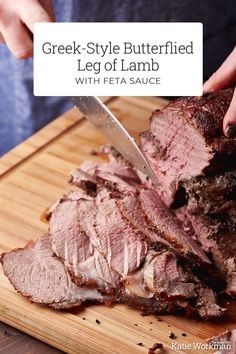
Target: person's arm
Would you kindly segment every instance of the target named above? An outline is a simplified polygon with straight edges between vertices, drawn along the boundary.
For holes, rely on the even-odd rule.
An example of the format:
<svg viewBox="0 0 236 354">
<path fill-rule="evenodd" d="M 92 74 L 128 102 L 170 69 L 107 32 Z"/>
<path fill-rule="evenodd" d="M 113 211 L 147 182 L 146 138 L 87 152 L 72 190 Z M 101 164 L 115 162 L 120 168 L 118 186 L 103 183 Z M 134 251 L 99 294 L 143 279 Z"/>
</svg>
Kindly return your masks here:
<svg viewBox="0 0 236 354">
<path fill-rule="evenodd" d="M 231 85 L 236 83 L 236 46 L 229 56 L 216 72 L 205 82 L 203 89 L 205 94 L 207 93 L 226 88 Z M 235 89 L 232 101 L 228 110 L 224 118 L 223 125 L 224 131 L 226 136 L 230 138 L 236 138 L 236 89 Z"/>
<path fill-rule="evenodd" d="M 0 41 L 5 43 L 15 57 L 21 59 L 31 57 L 33 53 L 33 45 L 32 41 L 33 25 L 36 22 L 52 22 L 54 19 L 54 14 L 52 2 L 51 0 L 0 0 Z"/>
</svg>

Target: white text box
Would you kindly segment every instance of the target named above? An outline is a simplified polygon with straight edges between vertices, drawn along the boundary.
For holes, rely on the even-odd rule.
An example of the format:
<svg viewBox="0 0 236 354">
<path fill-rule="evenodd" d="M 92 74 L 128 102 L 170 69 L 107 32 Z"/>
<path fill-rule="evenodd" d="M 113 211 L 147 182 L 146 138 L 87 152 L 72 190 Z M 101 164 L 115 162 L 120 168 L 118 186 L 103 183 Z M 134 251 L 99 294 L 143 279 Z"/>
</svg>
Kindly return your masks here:
<svg viewBox="0 0 236 354">
<path fill-rule="evenodd" d="M 202 95 L 202 23 L 37 23 L 34 28 L 34 95 L 39 96 L 79 96 L 83 95 L 116 96 L 120 95 L 145 96 L 175 96 Z"/>
</svg>

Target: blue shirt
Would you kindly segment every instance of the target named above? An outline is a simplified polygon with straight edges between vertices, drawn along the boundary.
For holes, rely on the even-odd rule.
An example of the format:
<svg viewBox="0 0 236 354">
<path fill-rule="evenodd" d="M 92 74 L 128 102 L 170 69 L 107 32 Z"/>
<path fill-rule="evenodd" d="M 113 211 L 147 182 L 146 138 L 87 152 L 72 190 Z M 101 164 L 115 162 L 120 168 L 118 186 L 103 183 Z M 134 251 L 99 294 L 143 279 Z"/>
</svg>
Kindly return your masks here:
<svg viewBox="0 0 236 354">
<path fill-rule="evenodd" d="M 204 77 L 207 78 L 219 66 L 234 47 L 236 35 L 236 0 L 230 0 L 207 0 L 167 0 L 74 0 L 53 0 L 57 22 L 84 22 L 101 21 L 120 22 L 126 21 L 135 22 L 142 21 L 146 22 L 179 21 L 198 21 L 204 23 Z M 13 57 L 5 46 L 1 43 L 0 48 L 0 156 L 71 107 L 71 103 L 68 98 L 60 97 L 33 97 L 33 64 L 32 59 L 18 60 Z"/>
</svg>

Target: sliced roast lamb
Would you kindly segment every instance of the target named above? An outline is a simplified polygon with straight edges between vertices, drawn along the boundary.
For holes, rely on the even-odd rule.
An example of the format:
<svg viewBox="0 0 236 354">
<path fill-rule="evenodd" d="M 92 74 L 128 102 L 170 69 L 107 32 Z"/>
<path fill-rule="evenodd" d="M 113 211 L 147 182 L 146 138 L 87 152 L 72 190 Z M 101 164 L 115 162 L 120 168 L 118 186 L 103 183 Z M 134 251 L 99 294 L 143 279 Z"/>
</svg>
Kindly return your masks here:
<svg viewBox="0 0 236 354">
<path fill-rule="evenodd" d="M 193 263 L 201 269 L 218 273 L 227 278 L 229 294 L 236 295 L 236 264 L 234 255 L 236 250 L 235 236 L 236 232 L 235 183 L 232 162 L 236 155 L 236 140 L 224 138 L 222 130 L 222 121 L 232 96 L 232 90 L 226 90 L 201 98 L 184 98 L 171 103 L 162 111 L 153 114 L 149 131 L 141 136 L 142 147 L 154 169 L 161 185 L 158 191 L 137 172 L 112 147 L 102 151 L 109 154 L 109 162 L 102 164 L 87 162 L 71 173 L 71 183 L 83 189 L 86 192 L 74 191 L 64 196 L 51 207 L 47 216 L 49 221 L 49 233 L 24 248 L 5 253 L 0 257 L 4 272 L 16 290 L 33 301 L 45 304 L 58 309 L 80 305 L 83 301 L 90 300 L 103 302 L 107 300 L 124 302 L 149 313 L 170 313 L 180 311 L 186 314 L 195 313 L 204 318 L 213 318 L 222 316 L 226 310 L 217 305 L 215 292 L 201 280 L 191 268 Z M 167 206 L 177 206 L 188 202 L 186 206 L 174 214 Z M 217 268 L 215 272 L 206 252 L 210 256 Z"/>
<path fill-rule="evenodd" d="M 89 300 L 100 302 L 113 301 L 124 302 L 149 313 L 169 313 L 180 311 L 183 313 L 195 313 L 205 319 L 219 317 L 223 315 L 226 310 L 216 305 L 216 297 L 212 290 L 204 286 L 192 275 L 190 271 L 179 265 L 176 256 L 169 251 L 157 252 L 153 251 L 147 252 L 145 260 L 141 268 L 136 267 L 132 272 L 120 278 L 119 283 L 117 283 L 114 294 L 99 291 L 94 284 L 90 283 L 85 286 L 77 286 L 72 281 L 66 267 L 60 259 L 56 256 L 51 247 L 49 235 L 44 235 L 34 243 L 29 244 L 23 249 L 17 249 L 2 255 L 1 260 L 4 272 L 16 290 L 24 296 L 29 298 L 33 302 L 47 305 L 56 309 L 63 309 L 78 306 L 84 301 Z M 95 270 L 96 264 L 91 263 L 90 275 L 94 270 L 94 280 L 96 280 L 101 269 Z M 87 275 L 87 269 L 85 269 L 85 278 Z M 106 289 L 105 283 L 102 289 Z"/>
<path fill-rule="evenodd" d="M 136 185 L 133 184 L 134 180 L 130 178 L 127 183 L 126 172 L 122 175 L 122 169 L 119 173 L 121 183 L 114 183 L 113 175 L 107 175 L 101 180 L 100 175 L 103 174 L 103 167 L 107 171 L 109 163 L 99 165 L 99 177 L 97 174 L 98 169 L 94 164 L 94 169 L 88 161 L 85 165 L 81 165 L 79 170 L 72 171 L 70 182 L 75 185 L 85 189 L 89 194 L 96 192 L 103 186 L 107 187 L 116 192 L 112 208 L 119 208 L 123 216 L 149 240 L 149 242 L 157 242 L 164 245 L 181 256 L 184 256 L 191 261 L 204 265 L 210 264 L 209 260 L 201 249 L 188 234 L 184 231 L 180 222 L 174 215 L 165 205 L 158 194 L 153 188 L 141 186 L 136 179 Z M 92 186 L 91 192 L 88 190 L 90 186 L 86 181 L 86 174 L 89 182 L 92 180 L 96 187 Z M 111 160 L 109 168 L 111 172 L 113 167 L 116 163 L 115 159 Z M 121 158 L 118 156 L 118 163 L 120 164 Z M 81 174 L 83 174 L 83 178 L 81 181 Z"/>
<path fill-rule="evenodd" d="M 104 301 L 108 300 L 124 302 L 149 313 L 169 313 L 180 311 L 187 314 L 194 313 L 205 319 L 219 317 L 226 311 L 216 304 L 216 295 L 211 289 L 203 284 L 192 272 L 189 266 L 179 262 L 175 254 L 157 242 L 151 242 L 141 231 L 122 216 L 120 209 L 117 205 L 117 191 L 115 196 L 110 190 L 102 189 L 95 198 L 79 192 L 73 192 L 61 199 L 51 210 L 50 225 L 50 235 L 45 236 L 29 247 L 12 251 L 3 255 L 1 260 L 5 273 L 17 291 L 28 297 L 35 302 L 47 304 L 55 308 L 64 308 L 78 305 L 85 300 Z"/>
</svg>

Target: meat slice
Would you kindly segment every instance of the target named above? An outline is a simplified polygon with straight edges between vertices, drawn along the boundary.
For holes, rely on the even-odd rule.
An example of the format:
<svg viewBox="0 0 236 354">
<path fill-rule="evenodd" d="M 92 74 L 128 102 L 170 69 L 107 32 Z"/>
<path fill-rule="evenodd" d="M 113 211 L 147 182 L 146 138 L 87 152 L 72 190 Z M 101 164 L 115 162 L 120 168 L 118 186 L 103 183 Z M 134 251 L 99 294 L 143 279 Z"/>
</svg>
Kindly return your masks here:
<svg viewBox="0 0 236 354">
<path fill-rule="evenodd" d="M 144 237 L 138 230 L 132 227 L 123 218 L 117 207 L 116 199 L 111 197 L 110 193 L 102 192 L 97 196 L 96 202 L 97 206 L 97 210 L 95 222 L 95 227 L 96 231 L 99 236 L 101 249 L 107 260 L 110 266 L 120 274 L 125 275 L 140 267 L 145 258 L 147 252 L 149 248 L 149 246 Z"/>
<path fill-rule="evenodd" d="M 192 178 L 203 174 L 215 171 L 221 171 L 230 165 L 236 155 L 236 139 L 229 139 L 224 136 L 222 126 L 223 119 L 232 98 L 233 90 L 228 88 L 228 90 L 216 92 L 204 97 L 196 97 L 182 98 L 171 103 L 161 111 L 154 112 L 152 116 L 149 131 L 141 135 L 141 146 L 143 151 L 147 157 L 153 168 L 161 185 L 160 193 L 167 206 L 173 205 L 176 200 L 177 192 L 181 190 L 182 182 L 188 181 Z M 180 198 L 179 203 L 184 202 Z"/>
<path fill-rule="evenodd" d="M 99 164 L 93 161 L 84 161 L 79 168 L 72 171 L 71 176 L 70 182 L 75 185 L 83 189 L 88 193 L 94 195 L 97 191 L 97 186 L 101 185 L 105 185 L 111 189 L 114 188 L 118 189 L 123 192 L 129 191 L 134 192 L 138 187 L 140 180 L 130 163 L 125 160 L 118 153 L 114 154 L 114 149 L 112 150 L 113 154 L 108 154 L 109 162 L 107 163 Z"/>
<path fill-rule="evenodd" d="M 214 214 L 224 212 L 232 208 L 236 207 L 236 174 L 235 170 L 207 176 L 198 176 L 191 179 L 191 180 L 182 184 L 185 189 L 187 194 L 188 200 L 187 207 L 189 212 L 193 214 Z"/>
<path fill-rule="evenodd" d="M 48 233 L 35 242 L 30 244 L 24 248 L 14 250 L 8 253 L 2 254 L 1 258 L 1 262 L 3 266 L 4 273 L 8 278 L 16 290 L 34 302 L 48 305 L 54 308 L 67 308 L 80 305 L 84 301 L 88 300 L 101 301 L 112 300 L 112 296 L 105 296 L 98 292 L 97 289 L 91 289 L 82 287 L 78 287 L 72 282 L 68 273 L 64 265 L 55 255 L 52 249 Z"/>
<path fill-rule="evenodd" d="M 160 236 L 160 234 L 155 228 L 155 226 L 148 223 L 146 216 L 141 206 L 140 202 L 138 198 L 138 194 L 129 194 L 117 200 L 117 205 L 123 217 L 127 219 L 131 225 L 140 231 L 152 245 L 158 246 L 163 245 L 167 246 L 167 248 L 172 248 L 171 242 L 170 243 Z"/>
<path fill-rule="evenodd" d="M 53 210 L 50 220 L 50 230 L 52 247 L 57 256 L 61 258 L 66 266 L 72 277 L 72 278 L 77 285 L 87 285 L 89 286 L 96 285 L 101 289 L 105 286 L 106 291 L 107 291 L 116 287 L 116 276 L 111 272 L 103 255 L 96 250 L 91 243 L 89 238 L 82 229 L 80 225 L 80 217 L 79 213 L 78 200 L 85 200 L 82 195 L 77 195 L 78 199 L 73 199 L 73 193 L 71 193 L 68 198 L 60 202 Z M 88 203 L 91 200 L 87 200 Z"/>
<path fill-rule="evenodd" d="M 210 261 L 201 249 L 189 236 L 184 230 L 176 217 L 168 210 L 155 190 L 149 189 L 141 189 L 139 197 L 142 207 L 150 223 L 154 225 L 161 234 L 163 239 L 167 241 L 173 245 L 175 249 L 191 258 L 201 264 L 210 264 Z"/>
<path fill-rule="evenodd" d="M 150 290 L 157 294 L 166 296 L 169 298 L 186 298 L 186 293 L 188 298 L 196 297 L 196 293 L 195 286 L 193 281 L 197 282 L 193 275 L 189 272 L 185 271 L 182 267 L 179 266 L 173 253 L 168 251 L 159 253 L 151 252 L 149 253 L 146 261 L 144 267 L 144 276 L 147 284 Z"/>
</svg>

